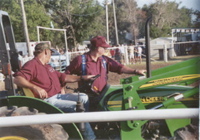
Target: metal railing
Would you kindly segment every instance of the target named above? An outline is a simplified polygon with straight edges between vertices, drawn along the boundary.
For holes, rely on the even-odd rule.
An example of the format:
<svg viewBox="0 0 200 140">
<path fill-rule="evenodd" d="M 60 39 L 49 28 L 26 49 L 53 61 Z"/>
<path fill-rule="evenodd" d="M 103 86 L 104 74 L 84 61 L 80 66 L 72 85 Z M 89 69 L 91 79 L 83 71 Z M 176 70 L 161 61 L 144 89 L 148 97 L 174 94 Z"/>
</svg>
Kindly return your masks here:
<svg viewBox="0 0 200 140">
<path fill-rule="evenodd" d="M 39 124 L 66 123 L 70 123 L 91 122 L 98 122 L 117 121 L 138 120 L 145 120 L 166 119 L 172 119 L 193 118 L 198 118 L 199 114 L 199 109 L 197 108 L 193 108 L 189 109 L 169 109 L 149 110 L 136 110 L 132 111 L 128 110 L 129 111 L 124 111 L 96 112 L 75 113 L 58 114 L 42 115 L 23 116 L 5 117 L 0 117 L 0 127 L 19 126 L 30 125 L 35 124 Z"/>
</svg>

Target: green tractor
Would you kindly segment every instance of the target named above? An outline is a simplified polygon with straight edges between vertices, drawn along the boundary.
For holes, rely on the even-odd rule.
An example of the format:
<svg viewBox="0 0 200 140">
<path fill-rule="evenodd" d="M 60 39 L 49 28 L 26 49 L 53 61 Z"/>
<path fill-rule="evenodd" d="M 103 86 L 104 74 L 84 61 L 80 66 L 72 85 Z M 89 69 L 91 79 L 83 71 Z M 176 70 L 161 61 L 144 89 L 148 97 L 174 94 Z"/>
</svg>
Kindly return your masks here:
<svg viewBox="0 0 200 140">
<path fill-rule="evenodd" d="M 121 86 L 108 86 L 99 102 L 98 109 L 100 111 L 121 111 L 127 110 L 131 111 L 144 110 L 175 109 L 199 108 L 199 89 L 198 84 L 200 76 L 200 58 L 195 58 L 162 68 L 156 70 L 150 71 L 148 62 L 147 60 L 148 67 L 147 78 L 140 79 L 140 77 L 136 76 L 128 77 L 130 78 L 121 79 Z M 17 52 L 15 48 L 15 43 L 14 36 L 9 16 L 6 12 L 0 11 L 0 48 L 1 54 L 0 56 L 2 71 L 5 77 L 5 91 L 0 93 L 0 117 L 27 115 L 34 115 L 44 113 L 49 114 L 60 113 L 64 113 L 59 109 L 39 99 L 33 97 L 23 96 L 20 89 L 15 87 L 12 78 L 12 71 L 16 71 L 20 69 Z M 110 139 L 133 140 L 146 140 L 171 139 L 175 140 L 182 139 L 198 139 L 198 125 L 199 123 L 197 118 L 185 118 L 183 119 L 172 119 L 150 120 L 130 120 L 118 122 L 103 122 L 91 123 L 94 129 L 97 139 Z M 75 123 L 69 124 L 47 124 L 24 126 L 0 127 L 0 140 L 46 139 L 48 140 L 79 139 L 83 139 L 79 129 Z M 147 31 L 146 43 L 148 48 L 148 33 Z M 9 45 L 9 50 L 6 44 L 7 42 Z M 148 23 L 146 29 L 148 32 Z"/>
</svg>

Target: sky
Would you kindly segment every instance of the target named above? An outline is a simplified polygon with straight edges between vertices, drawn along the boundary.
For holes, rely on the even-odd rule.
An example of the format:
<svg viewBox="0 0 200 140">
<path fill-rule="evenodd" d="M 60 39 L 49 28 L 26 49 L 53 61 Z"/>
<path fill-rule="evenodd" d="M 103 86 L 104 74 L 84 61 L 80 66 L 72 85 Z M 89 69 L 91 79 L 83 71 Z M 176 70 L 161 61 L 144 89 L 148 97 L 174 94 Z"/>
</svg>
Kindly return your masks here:
<svg viewBox="0 0 200 140">
<path fill-rule="evenodd" d="M 191 8 L 195 10 L 200 10 L 200 5 L 199 7 L 200 3 L 200 0 L 170 0 L 168 0 L 173 2 L 174 1 L 177 3 L 180 3 L 181 2 L 180 6 L 182 6 L 180 8 L 184 6 L 187 8 L 191 9 Z M 136 0 L 137 3 L 139 7 L 141 7 L 145 4 L 148 4 L 146 5 L 156 2 L 156 0 Z"/>
<path fill-rule="evenodd" d="M 184 6 L 187 8 L 191 9 L 191 8 L 195 10 L 200 10 L 200 0 L 168 0 L 171 1 L 175 1 L 177 3 L 181 2 L 180 6 L 182 6 L 180 8 Z M 139 7 L 141 7 L 145 4 L 149 5 L 150 4 L 156 2 L 156 0 L 135 0 L 137 3 Z M 105 1 L 103 0 L 97 0 L 101 3 Z M 107 0 L 110 1 L 112 0 Z"/>
</svg>

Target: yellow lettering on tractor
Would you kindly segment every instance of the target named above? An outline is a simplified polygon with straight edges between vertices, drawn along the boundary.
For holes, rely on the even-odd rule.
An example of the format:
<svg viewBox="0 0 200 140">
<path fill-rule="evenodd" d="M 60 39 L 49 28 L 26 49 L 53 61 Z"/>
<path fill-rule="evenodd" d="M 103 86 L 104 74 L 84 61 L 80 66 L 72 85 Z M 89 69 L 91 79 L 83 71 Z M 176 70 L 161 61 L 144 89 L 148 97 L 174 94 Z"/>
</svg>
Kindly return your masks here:
<svg viewBox="0 0 200 140">
<path fill-rule="evenodd" d="M 140 98 L 143 104 L 144 103 L 158 103 L 163 102 L 165 97 L 159 96 L 161 97 L 155 96 L 157 97 L 142 97 Z M 108 101 L 107 104 L 109 108 L 117 108 L 121 107 L 122 103 L 122 101 L 118 101 L 120 100 L 116 101 Z M 191 101 L 198 100 L 198 98 L 190 97 L 191 98 L 182 99 L 182 101 Z"/>
<path fill-rule="evenodd" d="M 141 100 L 143 103 L 149 103 L 160 102 L 164 101 L 164 97 L 142 97 Z"/>
<path fill-rule="evenodd" d="M 154 86 L 167 84 L 181 81 L 194 79 L 199 78 L 200 78 L 200 74 L 190 74 L 192 75 L 188 75 L 178 76 L 166 78 L 154 80 L 147 82 L 148 83 L 141 86 L 140 87 L 140 88 L 144 88 Z"/>
</svg>

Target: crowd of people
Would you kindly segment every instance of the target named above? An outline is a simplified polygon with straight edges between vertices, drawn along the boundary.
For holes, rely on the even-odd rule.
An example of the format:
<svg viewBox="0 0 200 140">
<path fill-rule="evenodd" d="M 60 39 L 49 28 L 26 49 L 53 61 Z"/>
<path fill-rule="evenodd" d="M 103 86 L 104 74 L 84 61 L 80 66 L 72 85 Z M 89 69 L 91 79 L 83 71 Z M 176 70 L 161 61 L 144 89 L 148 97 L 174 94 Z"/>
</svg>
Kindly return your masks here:
<svg viewBox="0 0 200 140">
<path fill-rule="evenodd" d="M 125 52 L 124 47 L 128 47 L 127 48 L 129 63 L 130 64 L 142 63 L 142 56 L 145 56 L 144 53 L 145 50 L 143 46 L 141 45 L 135 45 L 131 44 L 127 46 L 121 45 L 123 46 L 115 45 L 117 46 L 113 45 L 105 54 L 105 55 L 110 57 L 114 59 L 120 63 L 126 64 L 125 63 Z"/>
<path fill-rule="evenodd" d="M 36 45 L 34 53 L 34 58 L 23 65 L 20 71 L 16 72 L 14 75 L 14 81 L 17 86 L 24 88 L 29 88 L 33 93 L 35 97 L 43 100 L 57 107 L 65 112 L 75 112 L 78 99 L 84 105 L 85 111 L 93 111 L 89 109 L 91 106 L 93 107 L 97 105 L 103 91 L 109 86 L 107 82 L 108 78 L 108 72 L 114 72 L 120 74 L 124 73 L 129 74 L 145 75 L 146 70 L 133 69 L 126 66 L 121 63 L 122 56 L 121 51 L 118 47 L 114 52 L 110 49 L 110 53 L 114 55 L 111 56 L 117 60 L 117 61 L 103 54 L 112 46 L 106 43 L 105 37 L 101 36 L 97 36 L 91 39 L 91 44 L 88 52 L 85 53 L 76 57 L 71 61 L 70 65 L 66 67 L 65 73 L 58 72 L 54 69 L 48 64 L 50 60 L 51 56 L 51 50 L 49 45 L 44 43 L 40 43 Z M 65 93 L 65 90 L 63 90 L 68 82 L 78 82 L 79 87 L 84 83 L 93 78 L 96 75 L 100 75 L 94 82 L 91 87 L 87 89 L 83 89 L 79 95 L 76 93 Z M 96 136 L 92 128 L 89 123 L 85 123 L 85 131 L 82 132 L 84 139 L 91 140 L 96 139 Z M 133 53 L 132 58 L 134 58 L 134 48 L 128 47 L 131 48 Z M 141 52 L 141 50 L 136 52 Z"/>
</svg>

